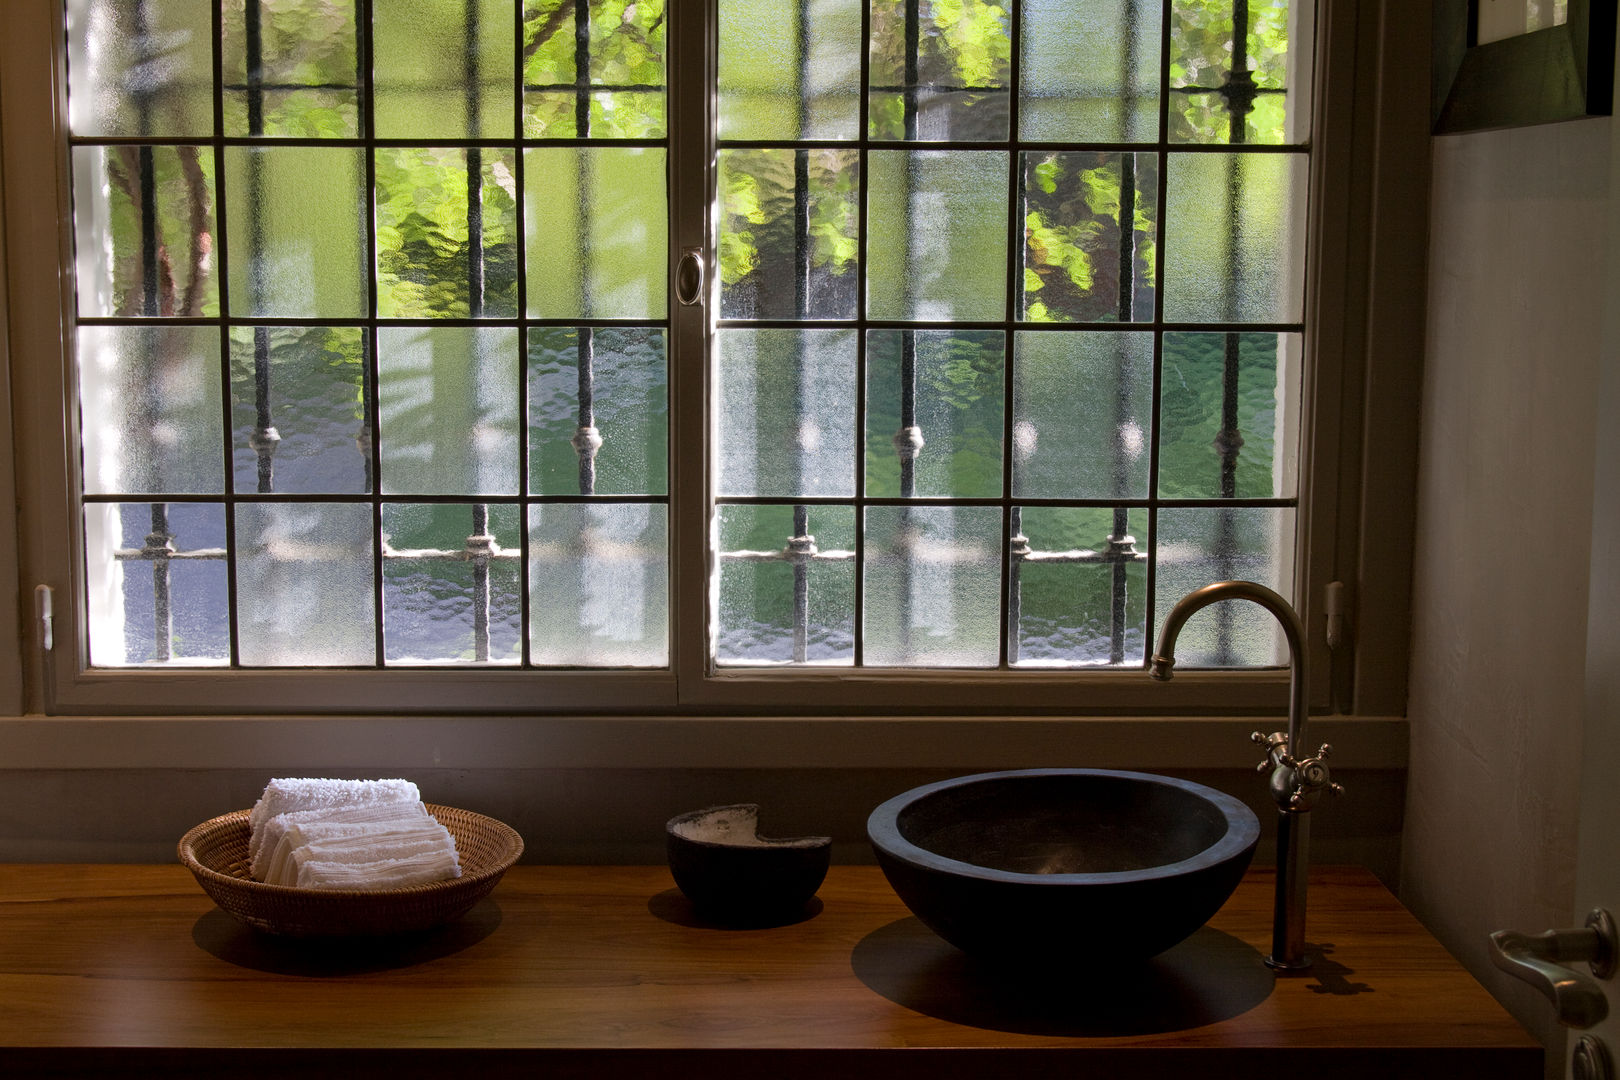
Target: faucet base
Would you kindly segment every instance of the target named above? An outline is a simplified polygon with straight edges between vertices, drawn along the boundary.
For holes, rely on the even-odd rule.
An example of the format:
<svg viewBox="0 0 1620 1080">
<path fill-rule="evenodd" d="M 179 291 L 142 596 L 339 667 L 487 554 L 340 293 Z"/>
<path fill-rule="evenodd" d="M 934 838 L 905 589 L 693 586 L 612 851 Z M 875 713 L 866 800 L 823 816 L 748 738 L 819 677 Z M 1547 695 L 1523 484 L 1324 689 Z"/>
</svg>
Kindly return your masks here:
<svg viewBox="0 0 1620 1080">
<path fill-rule="evenodd" d="M 1265 956 L 1262 961 L 1269 967 L 1275 970 L 1286 971 L 1300 971 L 1308 969 L 1312 966 L 1315 956 L 1307 954 L 1296 961 L 1291 962 L 1279 959 L 1274 956 Z"/>
</svg>

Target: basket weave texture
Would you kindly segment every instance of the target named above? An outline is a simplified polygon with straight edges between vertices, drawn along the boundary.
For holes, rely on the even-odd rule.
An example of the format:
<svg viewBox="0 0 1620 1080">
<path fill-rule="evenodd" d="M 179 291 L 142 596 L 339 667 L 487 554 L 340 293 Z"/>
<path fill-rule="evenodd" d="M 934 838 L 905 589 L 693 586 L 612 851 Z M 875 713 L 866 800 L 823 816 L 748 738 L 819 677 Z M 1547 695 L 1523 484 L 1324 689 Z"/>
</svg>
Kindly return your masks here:
<svg viewBox="0 0 1620 1080">
<path fill-rule="evenodd" d="M 450 832 L 456 843 L 462 873 L 460 877 L 404 888 L 375 891 L 317 890 L 274 885 L 252 880 L 248 858 L 249 810 L 241 810 L 206 821 L 189 830 L 178 844 L 178 855 L 204 890 L 221 908 L 249 926 L 270 933 L 295 937 L 377 936 L 422 931 L 459 918 L 490 892 L 523 852 L 520 834 L 499 820 L 465 810 L 426 803 L 426 810 Z"/>
</svg>

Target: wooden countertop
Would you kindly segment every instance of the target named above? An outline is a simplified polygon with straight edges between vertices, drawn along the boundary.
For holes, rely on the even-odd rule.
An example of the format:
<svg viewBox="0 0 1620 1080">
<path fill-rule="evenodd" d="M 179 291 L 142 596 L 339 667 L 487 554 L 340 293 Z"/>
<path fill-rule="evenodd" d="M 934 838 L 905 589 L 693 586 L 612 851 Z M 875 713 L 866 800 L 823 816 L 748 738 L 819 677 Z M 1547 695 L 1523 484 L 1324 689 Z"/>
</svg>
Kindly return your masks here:
<svg viewBox="0 0 1620 1080">
<path fill-rule="evenodd" d="M 403 945 L 362 948 L 306 945 L 256 935 L 214 906 L 181 866 L 5 865 L 0 867 L 0 1075 L 439 1075 L 458 1067 L 481 1075 L 728 1077 L 1054 1077 L 1244 1076 L 1517 1078 L 1540 1080 L 1543 1051 L 1366 870 L 1333 867 L 1313 871 L 1307 938 L 1324 951 L 1308 974 L 1276 976 L 1260 962 L 1270 935 L 1271 874 L 1256 868 L 1209 926 L 1136 971 L 1059 971 L 1041 987 L 978 970 L 909 915 L 875 867 L 833 867 L 809 918 L 773 929 L 727 930 L 698 921 L 663 867 L 517 867 L 462 921 Z"/>
</svg>

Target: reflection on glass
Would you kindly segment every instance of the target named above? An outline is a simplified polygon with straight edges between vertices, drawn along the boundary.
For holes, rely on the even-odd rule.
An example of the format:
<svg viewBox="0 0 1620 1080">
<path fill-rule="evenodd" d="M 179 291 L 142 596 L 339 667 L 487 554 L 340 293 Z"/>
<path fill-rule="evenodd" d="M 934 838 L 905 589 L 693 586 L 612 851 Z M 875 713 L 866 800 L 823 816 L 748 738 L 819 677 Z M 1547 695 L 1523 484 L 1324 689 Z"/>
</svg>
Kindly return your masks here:
<svg viewBox="0 0 1620 1080">
<path fill-rule="evenodd" d="M 779 4 L 752 0 L 721 0 L 719 10 L 718 102 L 720 138 L 731 139 L 853 139 L 858 133 L 862 5 L 856 0 L 795 0 L 788 15 Z"/>
<path fill-rule="evenodd" d="M 658 138 L 665 133 L 665 10 L 663 0 L 543 0 L 525 7 L 524 42 L 524 138 Z"/>
<path fill-rule="evenodd" d="M 69 0 L 67 13 L 70 125 L 75 136 L 203 137 L 213 134 L 212 22 L 209 5 L 196 3 L 130 3 L 126 0 Z"/>
<path fill-rule="evenodd" d="M 825 506 L 806 507 L 746 505 L 718 508 L 718 571 L 720 579 L 716 655 L 719 664 L 801 663 L 851 665 L 854 654 L 854 508 Z"/>
<path fill-rule="evenodd" d="M 519 508 L 513 505 L 427 504 L 386 503 L 382 506 L 384 651 L 387 663 L 518 662 L 521 658 L 521 604 Z"/>
<path fill-rule="evenodd" d="M 530 507 L 530 646 L 532 663 L 545 666 L 613 667 L 662 667 L 668 664 L 668 626 L 667 509 L 664 505 L 639 503 L 547 503 Z"/>
</svg>

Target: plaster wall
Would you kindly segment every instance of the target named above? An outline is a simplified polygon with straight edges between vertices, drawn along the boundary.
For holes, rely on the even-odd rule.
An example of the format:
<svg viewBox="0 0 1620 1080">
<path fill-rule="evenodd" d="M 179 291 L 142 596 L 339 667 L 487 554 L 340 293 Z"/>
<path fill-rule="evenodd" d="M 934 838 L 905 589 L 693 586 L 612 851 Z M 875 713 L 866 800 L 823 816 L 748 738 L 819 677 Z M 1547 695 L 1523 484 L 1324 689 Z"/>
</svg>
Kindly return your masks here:
<svg viewBox="0 0 1620 1080">
<path fill-rule="evenodd" d="M 1434 140 L 1427 330 L 1420 453 L 1409 708 L 1411 747 L 1401 875 L 1402 900 L 1549 1049 L 1549 1076 L 1562 1076 L 1563 1034 L 1540 996 L 1490 966 L 1486 940 L 1490 931 L 1509 927 L 1533 931 L 1567 924 L 1573 902 L 1597 426 L 1596 394 L 1604 325 L 1613 127 L 1606 118 Z"/>
</svg>

